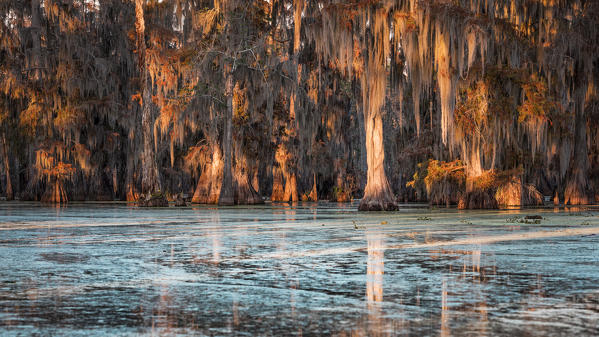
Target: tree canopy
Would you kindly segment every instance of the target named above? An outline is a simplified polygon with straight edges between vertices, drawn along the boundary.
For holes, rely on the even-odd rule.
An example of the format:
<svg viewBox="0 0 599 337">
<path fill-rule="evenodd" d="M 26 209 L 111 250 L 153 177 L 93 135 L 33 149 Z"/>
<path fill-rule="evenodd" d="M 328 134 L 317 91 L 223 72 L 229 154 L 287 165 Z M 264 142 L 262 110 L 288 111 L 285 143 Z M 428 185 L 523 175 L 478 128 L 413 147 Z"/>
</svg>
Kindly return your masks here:
<svg viewBox="0 0 599 337">
<path fill-rule="evenodd" d="M 361 210 L 394 210 L 398 201 L 425 201 L 474 208 L 543 203 L 543 196 L 551 196 L 556 203 L 585 204 L 599 200 L 599 136 L 597 132 L 599 68 L 599 3 L 589 0 L 351 0 L 195 0 L 8 0 L 0 2 L 0 153 L 2 157 L 0 189 L 7 199 L 36 200 L 59 203 L 77 200 L 129 200 L 147 206 L 166 206 L 166 200 L 185 199 L 198 203 L 245 204 L 262 203 L 265 197 L 278 202 L 361 199 Z"/>
</svg>

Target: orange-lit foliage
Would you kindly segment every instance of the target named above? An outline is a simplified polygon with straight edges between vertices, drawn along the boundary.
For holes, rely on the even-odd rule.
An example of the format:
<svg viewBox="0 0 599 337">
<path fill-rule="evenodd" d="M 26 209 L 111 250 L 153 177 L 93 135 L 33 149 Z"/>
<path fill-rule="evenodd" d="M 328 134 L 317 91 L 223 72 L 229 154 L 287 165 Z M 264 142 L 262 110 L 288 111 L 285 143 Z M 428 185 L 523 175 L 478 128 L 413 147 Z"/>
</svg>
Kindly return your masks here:
<svg viewBox="0 0 599 337">
<path fill-rule="evenodd" d="M 434 160 L 430 160 L 423 163 L 419 163 L 417 172 L 413 175 L 413 180 L 407 183 L 407 187 L 418 189 L 423 185 L 425 186 L 428 199 L 432 204 L 445 205 L 456 204 L 460 194 L 464 191 L 466 178 L 465 171 L 465 167 L 460 160 L 449 162 L 445 162 Z"/>
<path fill-rule="evenodd" d="M 518 108 L 519 115 L 518 120 L 520 123 L 528 121 L 547 121 L 551 122 L 551 114 L 558 108 L 557 104 L 553 99 L 549 92 L 545 81 L 537 76 L 536 74 L 532 74 L 527 81 L 522 81 L 522 87 L 525 97 L 523 103 Z"/>
</svg>

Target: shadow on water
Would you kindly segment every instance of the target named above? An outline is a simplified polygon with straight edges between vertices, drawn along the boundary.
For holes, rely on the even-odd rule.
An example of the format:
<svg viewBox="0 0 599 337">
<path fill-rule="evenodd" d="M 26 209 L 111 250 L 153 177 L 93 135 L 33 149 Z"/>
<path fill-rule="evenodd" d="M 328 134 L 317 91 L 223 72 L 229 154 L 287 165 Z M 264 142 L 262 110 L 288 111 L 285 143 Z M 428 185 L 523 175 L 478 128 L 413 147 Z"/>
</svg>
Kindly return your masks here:
<svg viewBox="0 0 599 337">
<path fill-rule="evenodd" d="M 0 206 L 0 266 L 0 335 L 286 335 L 393 336 L 397 335 L 482 336 L 490 335 L 523 336 L 567 335 L 592 336 L 599 334 L 599 213 L 594 209 L 538 209 L 468 212 L 414 208 L 395 213 L 357 213 L 347 205 L 337 208 L 330 204 L 293 207 L 285 205 L 222 209 L 203 207 L 180 209 L 140 210 L 123 205 L 78 205 L 61 209 L 13 204 Z M 540 223 L 512 222 L 528 214 L 543 214 Z"/>
</svg>

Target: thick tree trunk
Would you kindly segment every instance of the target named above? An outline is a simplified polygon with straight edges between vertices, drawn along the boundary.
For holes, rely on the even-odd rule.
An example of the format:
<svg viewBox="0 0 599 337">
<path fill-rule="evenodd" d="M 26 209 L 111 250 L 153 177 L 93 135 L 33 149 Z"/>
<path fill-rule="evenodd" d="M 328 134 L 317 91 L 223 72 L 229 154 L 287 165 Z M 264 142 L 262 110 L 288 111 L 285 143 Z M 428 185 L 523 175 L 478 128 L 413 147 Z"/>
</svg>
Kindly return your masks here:
<svg viewBox="0 0 599 337">
<path fill-rule="evenodd" d="M 281 146 L 277 150 L 277 156 L 285 159 L 278 161 L 284 177 L 285 185 L 282 198 L 275 194 L 275 190 L 279 187 L 274 185 L 276 183 L 280 183 L 275 179 L 273 179 L 273 196 L 271 201 L 294 202 L 299 202 L 299 195 L 297 189 L 297 172 L 298 152 L 302 152 L 296 144 L 300 143 L 298 137 L 299 120 L 297 114 L 299 106 L 298 101 L 299 88 L 301 83 L 301 66 L 299 63 L 299 54 L 301 46 L 301 16 L 304 6 L 304 0 L 294 0 L 294 36 L 293 55 L 290 55 L 294 66 L 293 75 L 295 82 L 290 96 L 289 107 L 289 122 L 287 130 L 288 138 L 285 143 L 294 145 Z"/>
<path fill-rule="evenodd" d="M 395 198 L 386 176 L 384 168 L 384 152 L 382 116 L 378 113 L 365 114 L 366 147 L 367 155 L 367 182 L 363 198 L 359 206 L 359 211 L 389 211 L 398 209 Z"/>
<path fill-rule="evenodd" d="M 54 178 L 48 182 L 46 189 L 41 199 L 42 202 L 47 203 L 63 204 L 68 202 L 68 198 L 61 179 L 58 178 Z"/>
<path fill-rule="evenodd" d="M 152 107 L 152 96 L 150 84 L 148 81 L 148 71 L 146 61 L 145 28 L 144 11 L 143 6 L 144 0 L 135 0 L 135 14 L 136 18 L 135 25 L 139 72 L 141 80 L 142 98 L 141 102 L 142 116 L 142 135 L 143 139 L 142 166 L 142 182 L 141 190 L 143 199 L 139 201 L 139 206 L 156 207 L 168 207 L 168 202 L 162 188 L 155 155 L 153 126 L 154 122 L 154 115 Z"/>
<path fill-rule="evenodd" d="M 236 166 L 235 175 L 235 203 L 242 205 L 262 204 L 263 200 L 255 190 L 250 182 L 248 173 L 247 169 L 244 169 L 239 166 Z"/>
<path fill-rule="evenodd" d="M 227 108 L 225 113 L 223 147 L 223 154 L 224 160 L 222 185 L 218 202 L 219 205 L 234 205 L 234 194 L 232 174 L 232 129 L 233 107 L 233 91 L 234 85 L 232 72 L 228 72 L 226 80 L 226 86 L 225 91 L 227 98 Z"/>
<path fill-rule="evenodd" d="M 260 197 L 260 188 L 259 169 L 259 161 L 258 164 L 254 167 L 252 171 L 253 173 L 252 177 L 252 181 L 251 183 L 254 190 Z"/>
<path fill-rule="evenodd" d="M 31 0 L 31 23 L 32 45 L 31 63 L 30 66 L 32 77 L 36 82 L 41 79 L 41 32 L 40 9 L 40 0 Z"/>
<path fill-rule="evenodd" d="M 511 176 L 509 180 L 499 186 L 495 194 L 495 198 L 499 205 L 508 206 L 542 206 L 544 202 L 543 197 L 541 194 L 533 185 L 523 184 L 520 176 Z"/>
<path fill-rule="evenodd" d="M 261 204 L 265 202 L 262 199 L 254 189 L 250 182 L 246 171 L 236 171 L 235 176 L 236 183 L 235 196 L 235 200 L 236 204 L 242 205 L 246 205 Z"/>
<path fill-rule="evenodd" d="M 286 176 L 285 191 L 283 199 L 288 202 L 289 201 L 294 202 L 298 202 L 299 200 L 297 189 L 297 180 L 296 175 L 295 173 L 291 173 Z"/>
<path fill-rule="evenodd" d="M 3 133 L 2 136 L 2 152 L 6 177 L 6 200 L 13 200 L 14 196 L 11 178 L 10 161 L 8 154 L 7 142 L 5 133 Z"/>
<path fill-rule="evenodd" d="M 317 174 L 313 173 L 313 183 L 312 188 L 309 194 L 303 196 L 306 196 L 301 199 L 305 201 L 310 201 L 314 202 L 318 201 L 318 195 L 316 179 L 316 175 Z"/>
<path fill-rule="evenodd" d="M 279 201 L 283 201 L 284 195 L 284 179 L 283 175 L 282 170 L 276 163 L 272 168 L 273 183 L 271 197 L 271 201 L 275 202 Z"/>
<path fill-rule="evenodd" d="M 586 120 L 585 113 L 581 111 L 576 113 L 575 122 L 575 133 L 574 152 L 568 172 L 568 176 L 564 193 L 565 200 L 563 204 L 570 205 L 580 205 L 589 204 L 590 200 L 590 194 L 588 188 L 588 172 L 589 164 L 587 143 Z"/>
<path fill-rule="evenodd" d="M 217 204 L 219 200 L 223 177 L 223 162 L 221 152 L 219 145 L 215 143 L 212 146 L 212 161 L 204 170 L 201 175 L 192 199 L 192 203 L 205 204 Z"/>
<path fill-rule="evenodd" d="M 162 193 L 161 183 L 155 156 L 153 134 L 153 127 L 154 121 L 151 104 L 151 96 L 149 88 L 146 86 L 144 89 L 143 99 L 142 120 L 143 146 L 142 161 L 142 193 L 148 195 L 146 194 Z"/>
<path fill-rule="evenodd" d="M 194 194 L 192 198 L 192 203 L 201 204 L 209 204 L 209 197 L 211 188 L 212 172 L 212 166 L 209 167 L 201 173 L 201 174 L 195 190 Z"/>
<path fill-rule="evenodd" d="M 260 204 L 264 202 L 257 192 L 250 178 L 252 172 L 257 172 L 257 170 L 251 170 L 251 166 L 249 160 L 243 152 L 241 143 L 236 141 L 235 144 L 235 154 L 234 179 L 235 203 L 243 205 Z M 254 180 L 258 178 L 253 175 Z"/>
<path fill-rule="evenodd" d="M 275 155 L 275 159 L 279 167 L 278 172 L 273 167 L 273 191 L 271 199 L 272 201 L 287 202 L 295 202 L 299 201 L 297 189 L 297 180 L 295 170 L 296 165 L 295 157 L 284 145 L 280 145 Z M 283 181 L 284 183 L 284 189 L 283 186 Z"/>
<path fill-rule="evenodd" d="M 125 183 L 125 196 L 127 202 L 136 202 L 139 198 L 139 192 L 138 187 L 136 183 L 136 178 L 134 170 L 134 166 L 133 161 L 131 157 L 133 155 L 130 151 L 128 154 L 129 158 L 127 158 L 127 169 Z"/>
</svg>

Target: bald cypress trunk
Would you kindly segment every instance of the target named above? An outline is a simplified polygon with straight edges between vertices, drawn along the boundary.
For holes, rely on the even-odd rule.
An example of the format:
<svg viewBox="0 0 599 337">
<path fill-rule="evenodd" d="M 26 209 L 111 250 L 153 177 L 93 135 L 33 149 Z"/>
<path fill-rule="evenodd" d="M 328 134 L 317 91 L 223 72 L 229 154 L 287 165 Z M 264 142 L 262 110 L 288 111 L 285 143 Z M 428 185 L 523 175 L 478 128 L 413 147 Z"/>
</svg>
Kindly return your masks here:
<svg viewBox="0 0 599 337">
<path fill-rule="evenodd" d="M 277 164 L 274 164 L 272 168 L 273 186 L 272 185 L 271 201 L 275 202 L 276 201 L 283 201 L 284 193 L 284 179 L 283 175 L 282 170 Z"/>
<path fill-rule="evenodd" d="M 210 163 L 206 165 L 201 174 L 192 199 L 192 203 L 205 204 L 217 204 L 219 200 L 220 196 L 223 178 L 223 161 L 220 147 L 216 142 L 211 145 L 212 149 L 212 154 Z"/>
<path fill-rule="evenodd" d="M 226 79 L 226 85 L 225 92 L 227 99 L 227 108 L 225 113 L 223 145 L 223 154 L 224 160 L 222 185 L 218 202 L 219 205 L 234 205 L 234 195 L 232 173 L 232 128 L 233 106 L 233 92 L 234 84 L 232 71 L 228 71 Z"/>
<path fill-rule="evenodd" d="M 366 148 L 367 154 L 367 183 L 365 189 L 364 196 L 359 206 L 359 211 L 383 211 L 396 210 L 397 206 L 395 199 L 385 173 L 384 166 L 384 155 L 383 132 L 382 117 L 380 113 L 365 113 Z"/>
<path fill-rule="evenodd" d="M 564 204 L 568 205 L 582 205 L 590 203 L 590 194 L 588 190 L 588 172 L 589 164 L 587 143 L 586 120 L 584 112 L 580 109 L 576 114 L 575 119 L 575 133 L 574 151 L 568 173 L 564 195 L 565 199 Z"/>
<path fill-rule="evenodd" d="M 299 55 L 301 44 L 301 17 L 304 6 L 304 0 L 294 0 L 294 25 L 293 48 L 293 55 L 290 56 L 293 62 L 293 73 L 295 82 L 290 95 L 289 106 L 289 124 L 287 128 L 287 133 L 286 146 L 281 145 L 277 151 L 280 159 L 279 161 L 284 179 L 284 184 L 283 195 L 274 191 L 279 191 L 282 187 L 274 185 L 282 182 L 277 179 L 273 179 L 273 194 L 271 199 L 274 201 L 293 202 L 299 201 L 299 194 L 297 190 L 298 155 L 301 150 L 298 147 L 300 140 L 298 136 L 299 126 L 299 119 L 297 115 L 299 108 L 298 100 L 299 89 L 301 82 L 301 66 L 299 63 Z"/>
<path fill-rule="evenodd" d="M 31 23 L 32 45 L 30 69 L 33 78 L 36 82 L 41 79 L 41 31 L 40 8 L 40 0 L 31 0 Z"/>
<path fill-rule="evenodd" d="M 263 203 L 263 200 L 257 192 L 254 185 L 250 180 L 250 175 L 252 172 L 248 158 L 242 154 L 242 150 L 240 144 L 236 143 L 235 146 L 235 163 L 233 180 L 235 196 L 234 194 L 235 203 L 244 205 L 259 204 Z M 257 173 L 257 168 L 253 171 Z"/>
<path fill-rule="evenodd" d="M 365 134 L 367 161 L 367 181 L 363 198 L 359 206 L 359 211 L 388 211 L 397 209 L 396 200 L 385 173 L 384 164 L 385 155 L 382 117 L 387 91 L 387 75 L 386 64 L 390 49 L 388 42 L 389 33 L 384 12 L 379 9 L 373 18 L 371 35 L 367 33 L 364 38 L 371 41 L 367 46 L 372 50 L 366 57 L 364 71 L 361 75 L 362 102 L 364 111 Z"/>
<path fill-rule="evenodd" d="M 8 154 L 6 135 L 4 132 L 2 135 L 2 152 L 4 161 L 4 165 L 6 177 L 6 199 L 8 200 L 12 200 L 14 199 L 14 195 L 11 178 L 10 167 L 10 160 Z"/>
<path fill-rule="evenodd" d="M 154 116 L 152 102 L 151 83 L 148 83 L 148 72 L 146 60 L 145 30 L 144 9 L 143 0 L 135 0 L 135 14 L 136 44 L 138 56 L 138 63 L 142 95 L 141 103 L 142 117 L 142 123 L 143 151 L 141 156 L 142 166 L 142 179 L 141 190 L 144 200 L 139 201 L 139 206 L 160 207 L 169 206 L 162 189 L 160 178 L 155 157 L 153 133 Z"/>
</svg>

